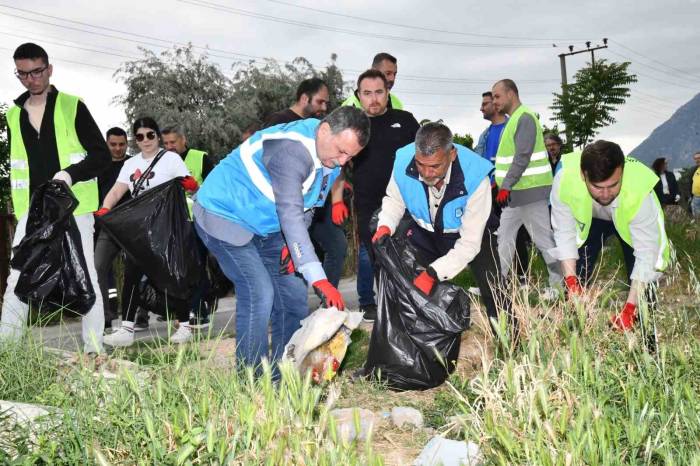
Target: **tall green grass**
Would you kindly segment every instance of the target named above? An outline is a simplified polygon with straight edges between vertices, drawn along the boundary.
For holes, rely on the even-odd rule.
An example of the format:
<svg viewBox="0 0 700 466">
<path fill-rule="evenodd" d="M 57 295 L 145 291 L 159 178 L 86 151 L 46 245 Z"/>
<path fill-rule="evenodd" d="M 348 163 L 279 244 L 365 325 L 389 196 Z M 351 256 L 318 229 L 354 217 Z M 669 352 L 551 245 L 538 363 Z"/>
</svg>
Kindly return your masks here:
<svg viewBox="0 0 700 466">
<path fill-rule="evenodd" d="M 0 446 L 0 465 L 9 462 L 14 450 L 16 464 L 149 464 L 183 465 L 194 464 L 238 464 L 293 465 L 382 464 L 367 442 L 345 444 L 336 436 L 334 423 L 328 414 L 330 402 L 326 398 L 322 387 L 312 385 L 309 378 L 302 378 L 291 367 L 281 366 L 281 381 L 275 382 L 269 366 L 263 367 L 261 376 L 256 377 L 253 370 L 218 369 L 207 366 L 207 359 L 191 348 L 180 346 L 173 357 L 155 356 L 149 358 L 150 366 L 123 370 L 117 379 L 95 376 L 89 359 L 83 365 L 68 371 L 56 371 L 57 358 L 30 340 L 0 353 L 0 366 L 4 375 L 0 380 L 0 399 L 12 399 L 55 407 L 61 411 L 58 425 L 37 425 L 29 432 L 0 417 L 0 437 L 7 439 Z M 154 347 L 146 350 L 165 354 L 174 350 Z"/>
</svg>

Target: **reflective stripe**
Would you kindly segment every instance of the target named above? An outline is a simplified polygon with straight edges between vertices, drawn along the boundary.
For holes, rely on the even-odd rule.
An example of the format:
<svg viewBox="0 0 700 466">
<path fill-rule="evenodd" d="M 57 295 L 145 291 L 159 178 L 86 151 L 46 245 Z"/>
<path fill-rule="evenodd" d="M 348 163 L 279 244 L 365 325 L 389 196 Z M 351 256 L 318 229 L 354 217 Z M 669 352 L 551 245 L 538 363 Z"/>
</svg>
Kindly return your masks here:
<svg viewBox="0 0 700 466">
<path fill-rule="evenodd" d="M 657 224 L 659 228 L 660 240 L 660 246 L 655 267 L 658 270 L 664 270 L 668 264 L 666 262 L 664 253 L 666 249 L 670 247 L 667 236 L 665 232 L 664 220 L 661 208 L 657 201 L 656 205 L 658 210 L 657 215 Z"/>
<path fill-rule="evenodd" d="M 12 179 L 11 182 L 11 189 L 28 189 L 29 187 L 29 180 L 23 179 Z"/>
<path fill-rule="evenodd" d="M 452 229 L 444 229 L 443 232 L 446 233 L 455 233 L 459 232 L 459 228 L 454 228 Z"/>
<path fill-rule="evenodd" d="M 497 164 L 506 164 L 511 165 L 515 156 L 497 156 L 495 160 Z M 529 161 L 534 161 L 546 159 L 548 156 L 545 150 L 540 152 L 533 153 Z"/>
<path fill-rule="evenodd" d="M 26 160 L 20 159 L 12 159 L 11 162 L 11 169 L 18 170 L 23 170 L 28 168 L 28 165 Z"/>
<path fill-rule="evenodd" d="M 265 140 L 269 140 L 286 139 L 301 142 L 310 154 L 314 164 L 314 169 L 320 168 L 321 164 L 316 155 L 315 141 L 301 134 L 293 132 L 280 132 L 278 133 L 264 134 L 261 138 L 252 143 L 247 140 L 240 147 L 240 157 L 251 179 L 255 185 L 270 201 L 275 202 L 274 193 L 272 187 L 260 168 L 256 163 L 254 157 L 257 152 L 261 150 Z M 308 191 L 315 177 L 315 171 L 304 181 L 303 186 L 304 191 Z"/>
<path fill-rule="evenodd" d="M 433 225 L 430 223 L 428 223 L 423 220 L 412 215 L 412 217 L 420 227 L 431 232 L 434 232 Z"/>
<path fill-rule="evenodd" d="M 539 167 L 530 167 L 525 170 L 520 178 L 528 176 L 547 173 L 551 173 L 551 167 L 548 165 L 544 165 Z M 507 170 L 498 170 L 498 168 L 495 172 L 495 176 L 498 177 L 505 178 L 506 174 L 507 174 Z"/>
</svg>

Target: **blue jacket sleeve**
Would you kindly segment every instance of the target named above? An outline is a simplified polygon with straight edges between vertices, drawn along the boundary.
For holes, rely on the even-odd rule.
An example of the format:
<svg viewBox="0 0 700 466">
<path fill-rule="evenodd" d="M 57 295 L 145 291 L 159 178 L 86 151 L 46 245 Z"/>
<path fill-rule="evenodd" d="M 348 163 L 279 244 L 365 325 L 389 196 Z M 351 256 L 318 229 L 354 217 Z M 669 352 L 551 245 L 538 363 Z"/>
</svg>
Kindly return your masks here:
<svg viewBox="0 0 700 466">
<path fill-rule="evenodd" d="M 280 140 L 268 140 L 263 143 L 263 163 L 267 169 L 275 197 L 276 209 L 282 232 L 296 268 L 303 274 L 307 282 L 311 284 L 318 280 L 326 278 L 322 265 L 315 253 L 308 231 L 305 217 L 302 188 L 303 183 L 314 170 L 312 158 L 301 142 L 282 139 Z"/>
</svg>

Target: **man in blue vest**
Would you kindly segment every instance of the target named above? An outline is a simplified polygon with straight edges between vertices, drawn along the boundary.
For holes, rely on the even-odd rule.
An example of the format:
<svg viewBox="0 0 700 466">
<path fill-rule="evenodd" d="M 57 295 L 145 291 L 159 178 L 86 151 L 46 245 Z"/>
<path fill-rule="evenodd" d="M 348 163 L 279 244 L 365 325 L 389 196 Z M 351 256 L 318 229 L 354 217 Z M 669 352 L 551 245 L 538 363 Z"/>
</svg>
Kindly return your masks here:
<svg viewBox="0 0 700 466">
<path fill-rule="evenodd" d="M 308 314 L 307 289 L 304 280 L 312 286 L 325 305 L 344 309 L 342 295 L 328 280 L 321 264 L 316 255 L 307 230 L 315 208 L 322 206 L 334 181 L 340 173 L 340 168 L 359 152 L 369 141 L 369 120 L 361 110 L 351 107 L 340 107 L 322 120 L 307 119 L 271 127 L 255 133 L 215 167 L 198 191 L 193 209 L 197 232 L 209 250 L 218 260 L 222 270 L 235 285 L 237 301 L 236 310 L 237 361 L 241 364 L 256 366 L 265 358 L 270 357 L 268 349 L 268 323 L 272 322 L 272 361 L 281 356 L 284 346 Z"/>
<path fill-rule="evenodd" d="M 498 318 L 499 306 L 509 314 L 511 308 L 500 271 L 489 176 L 493 170 L 493 165 L 464 146 L 454 144 L 451 130 L 441 123 L 428 123 L 418 130 L 414 143 L 405 146 L 397 151 L 393 172 L 378 217 L 378 227 L 371 241 L 376 242 L 395 233 L 406 210 L 412 218 L 412 223 L 406 234 L 416 248 L 426 270 L 413 279 L 414 286 L 428 296 L 437 282 L 451 279 L 469 265 L 475 275 L 491 324 Z"/>
<path fill-rule="evenodd" d="M 38 187 L 53 179 L 63 181 L 71 188 L 79 203 L 74 213 L 90 278 L 96 297 L 94 305 L 82 319 L 82 335 L 85 353 L 101 352 L 104 327 L 104 309 L 94 263 L 93 245 L 94 223 L 93 213 L 98 207 L 98 177 L 109 165 L 111 156 L 102 135 L 85 104 L 77 97 L 59 91 L 49 83 L 53 68 L 44 49 L 35 43 L 26 43 L 19 46 L 14 53 L 15 74 L 27 91 L 17 98 L 7 114 L 11 167 L 11 181 L 13 208 L 18 220 L 13 245 L 18 245 L 25 233 L 30 196 Z M 18 337 L 24 332 L 29 309 L 28 305 L 20 301 L 14 293 L 20 271 L 12 269 L 3 300 L 0 339 Z"/>
</svg>

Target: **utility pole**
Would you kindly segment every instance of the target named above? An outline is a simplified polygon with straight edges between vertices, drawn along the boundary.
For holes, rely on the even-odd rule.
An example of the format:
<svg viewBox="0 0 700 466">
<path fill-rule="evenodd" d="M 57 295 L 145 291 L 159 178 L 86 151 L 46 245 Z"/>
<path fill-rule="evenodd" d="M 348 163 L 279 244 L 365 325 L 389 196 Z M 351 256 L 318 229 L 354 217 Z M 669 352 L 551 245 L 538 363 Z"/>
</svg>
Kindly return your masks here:
<svg viewBox="0 0 700 466">
<path fill-rule="evenodd" d="M 591 48 L 591 41 L 586 41 L 586 49 L 574 51 L 574 45 L 568 45 L 569 53 L 565 53 L 559 54 L 560 63 L 561 79 L 562 95 L 567 95 L 567 86 L 568 86 L 566 66 L 566 57 L 582 53 L 586 53 L 590 52 L 591 56 L 591 62 L 592 66 L 595 66 L 595 59 L 594 52 L 597 50 L 608 48 L 607 44 L 608 40 L 607 38 L 603 38 L 603 46 L 598 45 L 595 47 Z M 567 126 L 566 131 L 567 144 L 571 142 L 571 135 L 568 127 Z"/>
</svg>

